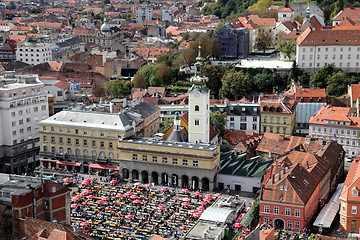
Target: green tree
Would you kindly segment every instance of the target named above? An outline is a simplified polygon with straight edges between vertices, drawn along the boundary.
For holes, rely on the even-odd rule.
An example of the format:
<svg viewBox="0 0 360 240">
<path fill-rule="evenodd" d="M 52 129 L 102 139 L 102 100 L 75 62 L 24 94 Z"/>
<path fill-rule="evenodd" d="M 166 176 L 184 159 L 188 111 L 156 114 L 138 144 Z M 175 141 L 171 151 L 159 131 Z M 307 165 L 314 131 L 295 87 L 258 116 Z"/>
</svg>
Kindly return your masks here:
<svg viewBox="0 0 360 240">
<path fill-rule="evenodd" d="M 293 40 L 286 42 L 287 41 L 283 41 L 275 48 L 282 53 L 290 60 L 291 56 L 296 53 L 296 44 L 295 40 Z"/>
<path fill-rule="evenodd" d="M 299 14 L 295 14 L 294 17 L 294 21 L 303 22 L 301 21 L 305 18 Z"/>
<path fill-rule="evenodd" d="M 260 74 L 256 74 L 253 79 L 254 88 L 259 92 L 272 92 L 273 90 L 274 85 L 273 82 L 273 74 L 259 73 Z"/>
<path fill-rule="evenodd" d="M 255 44 L 254 46 L 257 50 L 262 51 L 264 55 L 267 49 L 268 49 L 270 44 L 272 43 L 272 39 L 271 34 L 262 28 L 260 28 L 257 33 L 256 39 L 255 40 Z"/>
<path fill-rule="evenodd" d="M 273 1 L 271 0 L 257 0 L 259 1 L 248 8 L 250 12 L 256 11 L 258 12 L 262 12 L 269 8 L 273 3 Z"/>
<path fill-rule="evenodd" d="M 226 68 L 223 66 L 206 65 L 204 69 L 204 73 L 206 77 L 208 77 L 209 81 L 208 79 L 207 87 L 211 90 L 211 94 L 213 94 L 214 98 L 219 98 L 219 95 L 222 84 L 221 80 L 224 74 L 225 74 Z"/>
<path fill-rule="evenodd" d="M 169 130 L 167 129 L 170 129 L 174 122 L 173 119 L 169 118 L 164 118 L 164 121 L 161 122 L 160 127 L 160 132 L 165 133 Z"/>
<path fill-rule="evenodd" d="M 14 1 L 10 1 L 9 5 L 6 6 L 6 8 L 11 10 L 16 9 L 16 6 Z"/>
<path fill-rule="evenodd" d="M 221 93 L 223 97 L 227 97 L 231 98 L 240 99 L 245 95 L 251 91 L 251 87 L 252 85 L 251 81 L 248 76 L 243 73 L 243 71 L 236 72 L 235 69 L 231 69 L 231 70 L 224 74 L 224 75 L 221 80 L 222 84 Z"/>
<path fill-rule="evenodd" d="M 145 88 L 146 86 L 146 80 L 144 76 L 145 75 L 140 74 L 142 73 L 138 73 L 134 76 L 133 83 L 135 88 Z"/>
<path fill-rule="evenodd" d="M 337 97 L 342 95 L 346 93 L 347 91 L 347 87 L 350 82 L 348 77 L 346 73 L 342 71 L 339 71 L 334 74 L 328 77 L 327 81 L 327 85 L 326 90 L 327 95 L 331 96 L 335 96 Z"/>
<path fill-rule="evenodd" d="M 326 66 L 325 66 L 320 69 L 314 73 L 310 75 L 310 86 L 314 88 L 326 88 L 327 84 L 327 78 L 335 73 L 337 70 L 333 64 L 331 64 Z"/>
<path fill-rule="evenodd" d="M 170 76 L 170 72 L 169 68 L 166 64 L 162 64 L 158 70 L 157 73 L 158 79 L 159 77 L 159 82 L 156 84 L 161 84 L 157 86 L 161 86 L 163 84 L 169 84 Z M 156 85 L 152 85 L 150 86 L 154 86 Z"/>
<path fill-rule="evenodd" d="M 223 114 L 219 113 L 211 112 L 210 115 L 210 122 L 219 130 L 222 135 L 223 133 L 225 128 L 226 122 L 225 116 Z"/>
<path fill-rule="evenodd" d="M 331 17 L 333 17 L 337 15 L 340 11 L 344 9 L 344 1 L 342 0 L 337 0 L 335 4 L 335 7 L 333 13 L 332 12 Z"/>
<path fill-rule="evenodd" d="M 118 79 L 114 80 L 112 80 L 105 84 L 105 89 L 106 95 L 111 96 L 114 98 L 121 98 L 125 97 L 131 93 L 131 89 L 133 86 L 133 84 L 134 83 L 125 81 Z"/>
<path fill-rule="evenodd" d="M 104 0 L 104 5 L 110 4 L 110 0 Z"/>
</svg>

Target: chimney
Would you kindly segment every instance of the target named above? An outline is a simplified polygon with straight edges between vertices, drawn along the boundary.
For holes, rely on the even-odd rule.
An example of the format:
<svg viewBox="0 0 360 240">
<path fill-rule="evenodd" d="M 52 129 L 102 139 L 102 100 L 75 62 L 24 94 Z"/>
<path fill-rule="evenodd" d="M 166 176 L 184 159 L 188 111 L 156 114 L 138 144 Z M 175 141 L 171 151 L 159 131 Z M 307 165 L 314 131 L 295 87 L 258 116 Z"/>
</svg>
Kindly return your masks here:
<svg viewBox="0 0 360 240">
<path fill-rule="evenodd" d="M 275 184 L 275 174 L 272 174 L 272 184 Z"/>
<path fill-rule="evenodd" d="M 281 178 L 281 172 L 279 172 L 278 179 L 280 182 Z"/>
<path fill-rule="evenodd" d="M 307 160 L 306 165 L 306 169 L 309 169 L 309 162 Z"/>
<path fill-rule="evenodd" d="M 283 170 L 283 174 L 286 174 L 286 167 L 284 167 Z"/>
</svg>

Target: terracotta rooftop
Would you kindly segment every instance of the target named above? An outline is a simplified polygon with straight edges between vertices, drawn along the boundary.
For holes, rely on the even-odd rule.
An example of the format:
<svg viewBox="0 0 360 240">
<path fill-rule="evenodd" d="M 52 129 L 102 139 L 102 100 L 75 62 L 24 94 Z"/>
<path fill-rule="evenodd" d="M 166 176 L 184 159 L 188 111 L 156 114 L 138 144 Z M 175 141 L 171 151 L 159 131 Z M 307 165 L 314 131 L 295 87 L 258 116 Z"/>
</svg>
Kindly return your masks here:
<svg viewBox="0 0 360 240">
<path fill-rule="evenodd" d="M 345 8 L 345 9 L 340 11 L 334 18 L 333 21 L 340 21 L 347 17 L 356 17 L 360 16 L 360 8 L 356 8 L 353 7 L 349 8 Z"/>
<path fill-rule="evenodd" d="M 340 195 L 340 199 L 347 201 L 351 201 L 360 202 L 360 193 L 356 196 L 357 195 L 353 196 L 353 190 L 360 192 L 360 160 L 360 156 L 357 156 L 355 160 L 352 162 L 345 181 L 344 184 L 343 188 Z"/>
<path fill-rule="evenodd" d="M 71 84 L 69 82 L 65 81 L 60 81 L 55 84 L 53 85 L 61 89 L 65 90 L 70 88 Z"/>
</svg>

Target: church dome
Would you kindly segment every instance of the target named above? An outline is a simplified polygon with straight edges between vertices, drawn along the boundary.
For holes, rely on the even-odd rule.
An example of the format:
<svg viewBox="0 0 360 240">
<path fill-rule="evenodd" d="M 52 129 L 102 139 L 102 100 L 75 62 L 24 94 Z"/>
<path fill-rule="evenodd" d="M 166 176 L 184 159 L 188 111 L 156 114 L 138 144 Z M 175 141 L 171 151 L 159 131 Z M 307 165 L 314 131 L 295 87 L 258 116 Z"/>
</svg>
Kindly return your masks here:
<svg viewBox="0 0 360 240">
<path fill-rule="evenodd" d="M 110 30 L 111 30 L 109 25 L 107 24 L 106 19 L 105 17 L 103 25 L 101 27 L 101 31 L 104 32 L 110 32 Z"/>
</svg>

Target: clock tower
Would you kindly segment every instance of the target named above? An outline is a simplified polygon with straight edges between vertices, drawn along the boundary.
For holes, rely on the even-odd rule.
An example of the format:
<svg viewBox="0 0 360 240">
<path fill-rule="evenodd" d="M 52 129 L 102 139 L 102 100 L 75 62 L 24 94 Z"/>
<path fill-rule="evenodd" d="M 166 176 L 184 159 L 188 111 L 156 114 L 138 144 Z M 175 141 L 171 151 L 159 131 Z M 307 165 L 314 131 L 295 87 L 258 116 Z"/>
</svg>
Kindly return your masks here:
<svg viewBox="0 0 360 240">
<path fill-rule="evenodd" d="M 197 59 L 196 57 L 197 63 L 195 65 L 195 75 L 190 80 L 193 84 L 189 91 L 188 90 L 189 97 L 188 136 L 189 142 L 196 143 L 210 143 L 210 90 L 206 86 L 207 81 L 208 83 L 208 78 L 204 76 L 203 71 L 203 59 L 201 56 L 201 47 L 199 44 L 199 51 Z"/>
</svg>

